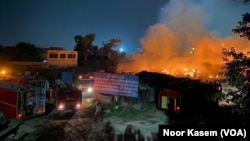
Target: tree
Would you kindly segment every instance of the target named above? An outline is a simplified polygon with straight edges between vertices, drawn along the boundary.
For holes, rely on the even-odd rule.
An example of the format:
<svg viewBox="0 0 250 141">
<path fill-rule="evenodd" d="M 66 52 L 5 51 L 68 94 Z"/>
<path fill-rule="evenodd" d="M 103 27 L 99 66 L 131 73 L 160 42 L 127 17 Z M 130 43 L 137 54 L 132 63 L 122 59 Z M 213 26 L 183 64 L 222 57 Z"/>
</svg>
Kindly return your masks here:
<svg viewBox="0 0 250 141">
<path fill-rule="evenodd" d="M 95 34 L 91 33 L 89 34 L 88 34 L 83 37 L 81 35 L 77 35 L 74 37 L 75 43 L 76 41 L 76 45 L 74 50 L 78 52 L 78 63 L 79 65 L 86 64 L 87 62 L 87 57 L 89 54 L 92 49 L 93 51 L 94 45 L 93 47 L 92 43 L 95 39 Z M 82 61 L 83 59 L 83 63 Z"/>
<path fill-rule="evenodd" d="M 16 45 L 16 52 L 17 50 L 14 60 L 17 61 L 40 61 L 40 57 L 39 50 L 36 46 L 30 43 L 20 42 L 17 44 Z"/>
<path fill-rule="evenodd" d="M 99 49 L 98 53 L 97 57 L 98 56 L 101 67 L 102 68 L 108 72 L 115 72 L 117 64 L 118 64 L 120 56 L 118 48 L 120 45 L 122 41 L 119 39 L 112 39 L 108 41 L 110 42 L 104 43 L 103 42 L 103 47 Z"/>
<path fill-rule="evenodd" d="M 235 103 L 234 111 L 236 111 L 239 115 L 243 115 L 247 118 L 246 114 L 249 115 L 250 111 L 249 112 L 250 106 L 250 75 L 250 61 L 249 52 L 247 53 L 237 52 L 234 47 L 232 47 L 229 49 L 224 48 L 222 52 L 223 54 L 223 61 L 225 61 L 225 65 L 223 69 L 224 74 L 225 78 L 229 83 L 231 85 L 237 88 L 236 90 L 230 90 L 227 94 L 230 98 L 233 103 Z M 250 13 L 246 13 L 241 16 L 243 16 L 242 21 L 239 21 L 237 26 L 233 29 L 232 28 L 233 33 L 237 34 L 241 37 L 244 37 L 250 40 Z M 250 4 L 250 0 L 243 0 L 244 5 L 245 4 Z"/>
<path fill-rule="evenodd" d="M 225 61 L 224 72 L 225 79 L 229 82 L 229 84 L 237 88 L 236 90 L 232 90 L 228 91 L 227 96 L 228 97 L 230 97 L 231 101 L 235 104 L 234 111 L 238 112 L 238 114 L 244 114 L 249 112 L 249 108 L 250 86 L 248 78 L 248 71 L 246 71 L 250 69 L 250 59 L 246 54 L 239 52 L 237 52 L 233 47 L 229 49 L 223 49 L 223 61 Z"/>
<path fill-rule="evenodd" d="M 243 3 L 246 4 L 250 4 L 250 0 L 243 0 Z"/>
<path fill-rule="evenodd" d="M 3 60 L 5 60 L 4 48 L 1 44 L 0 46 L 0 62 Z"/>
<path fill-rule="evenodd" d="M 250 13 L 244 13 L 246 14 L 242 14 L 242 21 L 239 21 L 237 26 L 231 30 L 234 32 L 232 33 L 239 34 L 240 37 L 243 37 L 248 39 L 249 41 L 250 39 Z M 250 4 L 250 0 L 243 0 L 243 2 L 245 5 Z"/>
</svg>

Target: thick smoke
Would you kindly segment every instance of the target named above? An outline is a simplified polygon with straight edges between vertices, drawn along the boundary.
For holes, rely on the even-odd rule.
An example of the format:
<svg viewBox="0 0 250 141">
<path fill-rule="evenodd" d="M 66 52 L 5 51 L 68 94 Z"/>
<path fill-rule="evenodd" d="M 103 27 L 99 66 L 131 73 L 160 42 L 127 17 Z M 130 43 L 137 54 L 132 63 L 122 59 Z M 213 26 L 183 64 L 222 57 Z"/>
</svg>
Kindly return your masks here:
<svg viewBox="0 0 250 141">
<path fill-rule="evenodd" d="M 222 33 L 225 27 L 229 26 L 228 32 L 232 32 L 232 28 L 237 24 L 237 21 L 241 20 L 241 15 L 244 13 L 237 13 L 237 8 L 232 7 L 238 4 L 223 0 L 219 2 L 215 0 L 172 0 L 166 6 L 158 23 L 149 27 L 146 35 L 145 35 L 140 39 L 142 50 L 139 52 L 129 57 L 129 59 L 118 65 L 118 71 L 124 71 L 139 72 L 143 70 L 158 72 L 165 72 L 174 75 L 191 75 L 201 76 L 204 78 L 216 77 L 224 64 L 222 57 L 222 48 L 226 48 L 235 47 L 237 51 L 241 51 L 245 52 L 250 46 L 250 41 L 247 40 L 236 35 L 232 36 L 224 36 Z M 229 13 L 237 14 L 238 18 L 234 22 L 235 25 L 231 27 L 229 23 L 229 18 L 233 19 L 233 15 Z M 229 12 L 228 15 L 225 14 L 228 9 L 236 11 Z M 227 9 L 222 9 L 223 5 L 229 8 Z"/>
</svg>

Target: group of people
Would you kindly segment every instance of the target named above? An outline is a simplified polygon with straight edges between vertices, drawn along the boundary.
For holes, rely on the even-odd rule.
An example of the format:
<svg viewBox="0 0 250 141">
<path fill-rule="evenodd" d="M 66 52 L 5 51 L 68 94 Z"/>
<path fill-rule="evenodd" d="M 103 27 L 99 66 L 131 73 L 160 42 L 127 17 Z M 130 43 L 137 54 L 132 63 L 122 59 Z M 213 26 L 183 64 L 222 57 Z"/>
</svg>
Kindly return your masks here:
<svg viewBox="0 0 250 141">
<path fill-rule="evenodd" d="M 121 135 L 121 134 L 117 136 L 117 140 L 116 141 L 145 141 L 146 139 L 142 134 L 140 130 L 141 129 L 137 129 L 137 131 L 132 124 L 128 124 L 130 125 L 127 125 L 126 130 L 125 128 L 124 134 Z M 105 108 L 104 109 L 104 105 L 99 101 L 96 101 L 95 103 L 94 120 L 95 122 L 102 121 L 103 121 Z M 111 131 L 111 127 L 112 128 L 110 124 L 112 123 L 108 122 L 106 124 L 109 130 L 107 131 Z M 158 139 L 156 139 L 156 138 L 152 136 L 153 141 Z M 147 138 L 147 140 L 151 140 L 149 139 Z"/>
<path fill-rule="evenodd" d="M 128 125 L 127 126 L 124 133 L 124 141 L 145 141 L 145 139 L 143 135 L 142 135 L 140 130 L 138 128 L 137 130 L 133 127 L 134 126 L 130 124 Z"/>
</svg>

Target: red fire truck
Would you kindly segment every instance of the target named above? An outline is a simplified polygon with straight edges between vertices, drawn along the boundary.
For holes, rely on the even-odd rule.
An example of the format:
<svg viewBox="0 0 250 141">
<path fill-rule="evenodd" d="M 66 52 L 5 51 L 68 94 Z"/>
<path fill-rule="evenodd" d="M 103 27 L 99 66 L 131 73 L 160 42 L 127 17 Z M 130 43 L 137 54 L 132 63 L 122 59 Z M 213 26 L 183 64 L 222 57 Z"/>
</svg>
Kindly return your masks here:
<svg viewBox="0 0 250 141">
<path fill-rule="evenodd" d="M 220 84 L 216 84 L 204 82 L 200 82 L 195 80 L 187 80 L 185 81 L 176 83 L 168 86 L 168 87 L 160 89 L 158 100 L 158 108 L 161 110 L 168 111 L 166 112 L 170 115 L 180 115 L 180 114 L 184 115 L 204 112 L 212 108 L 212 104 L 216 106 L 218 106 L 216 94 L 221 91 L 221 86 Z"/>
<path fill-rule="evenodd" d="M 76 110 L 81 109 L 82 105 L 82 92 L 76 88 L 73 87 L 69 84 L 63 82 L 59 80 L 57 81 L 58 85 L 56 89 L 55 96 L 55 104 L 58 111 L 69 110 Z"/>
<path fill-rule="evenodd" d="M 0 108 L 2 108 L 5 114 L 8 118 L 15 119 L 23 119 L 32 117 L 45 114 L 46 98 L 46 92 L 45 88 L 32 86 L 31 85 L 27 85 L 21 82 L 16 81 L 16 82 L 8 80 L 2 80 L 4 79 L 0 80 Z"/>
<path fill-rule="evenodd" d="M 85 100 L 92 98 L 92 96 L 94 92 L 94 75 L 90 73 L 86 73 L 88 74 L 83 74 L 79 75 L 75 83 L 77 89 L 79 89 L 82 93 L 82 98 Z"/>
</svg>

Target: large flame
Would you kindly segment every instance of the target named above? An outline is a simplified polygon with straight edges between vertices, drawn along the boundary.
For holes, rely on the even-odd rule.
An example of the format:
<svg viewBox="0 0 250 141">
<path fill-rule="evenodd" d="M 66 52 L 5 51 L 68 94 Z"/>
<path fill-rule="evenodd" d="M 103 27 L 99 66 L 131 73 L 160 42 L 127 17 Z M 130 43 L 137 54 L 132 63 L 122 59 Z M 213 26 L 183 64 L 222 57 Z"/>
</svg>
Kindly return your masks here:
<svg viewBox="0 0 250 141">
<path fill-rule="evenodd" d="M 224 38 L 220 37 L 216 31 L 209 31 L 205 28 L 208 21 L 205 17 L 200 7 L 191 6 L 184 2 L 178 2 L 174 1 L 168 4 L 160 23 L 150 26 L 147 33 L 144 37 L 141 38 L 142 51 L 128 57 L 130 58 L 118 64 L 118 71 L 124 71 L 139 72 L 143 70 L 158 72 L 163 72 L 174 75 L 202 76 L 204 78 L 212 78 L 217 77 L 224 63 L 222 59 L 222 48 L 226 48 L 235 47 L 237 51 L 245 52 L 250 46 L 250 41 L 235 35 L 233 36 Z"/>
</svg>

